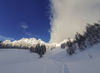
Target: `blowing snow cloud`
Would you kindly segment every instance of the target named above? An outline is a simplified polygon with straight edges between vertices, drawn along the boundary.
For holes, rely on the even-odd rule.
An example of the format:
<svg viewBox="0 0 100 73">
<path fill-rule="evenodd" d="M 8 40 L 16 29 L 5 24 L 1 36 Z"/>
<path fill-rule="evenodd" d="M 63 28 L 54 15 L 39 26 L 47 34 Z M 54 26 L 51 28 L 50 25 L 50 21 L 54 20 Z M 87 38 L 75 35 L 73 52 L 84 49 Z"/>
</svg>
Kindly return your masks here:
<svg viewBox="0 0 100 73">
<path fill-rule="evenodd" d="M 51 4 L 50 6 L 51 8 L 51 14 L 50 19 L 51 23 L 50 21 L 51 28 L 50 31 L 51 29 L 50 34 L 51 36 L 50 43 L 56 42 L 58 43 L 70 37 L 71 38 L 73 38 L 76 32 L 82 33 L 85 29 L 86 24 L 89 23 L 97 22 L 98 18 L 99 20 L 100 14 L 100 0 L 50 0 Z"/>
</svg>

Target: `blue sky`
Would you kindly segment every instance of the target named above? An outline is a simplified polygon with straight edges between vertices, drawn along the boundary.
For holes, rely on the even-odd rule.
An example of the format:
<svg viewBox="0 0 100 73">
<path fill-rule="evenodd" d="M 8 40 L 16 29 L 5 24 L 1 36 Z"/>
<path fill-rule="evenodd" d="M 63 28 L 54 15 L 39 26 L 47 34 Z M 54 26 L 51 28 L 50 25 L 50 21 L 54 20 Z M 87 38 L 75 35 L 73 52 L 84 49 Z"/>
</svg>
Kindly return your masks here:
<svg viewBox="0 0 100 73">
<path fill-rule="evenodd" d="M 24 37 L 27 38 L 34 38 L 39 39 L 39 38 L 46 42 L 49 42 L 50 38 L 49 30 L 50 28 L 49 11 L 49 0 L 0 0 L 0 40 L 4 40 L 8 39 L 13 41 L 14 40 L 18 40 Z"/>
<path fill-rule="evenodd" d="M 82 34 L 85 29 L 86 24 L 88 23 L 93 24 L 93 22 L 97 22 L 97 21 L 100 17 L 100 0 L 74 0 L 76 1 L 70 0 L 0 0 L 0 40 L 7 40 L 5 39 L 13 40 L 18 40 L 24 37 L 25 38 L 34 38 L 39 39 L 39 38 L 46 42 L 53 43 L 58 43 L 64 40 L 65 39 L 70 38 L 74 38 L 74 34 L 75 36 L 76 32 L 78 32 Z M 51 16 L 53 17 L 50 17 Z"/>
</svg>

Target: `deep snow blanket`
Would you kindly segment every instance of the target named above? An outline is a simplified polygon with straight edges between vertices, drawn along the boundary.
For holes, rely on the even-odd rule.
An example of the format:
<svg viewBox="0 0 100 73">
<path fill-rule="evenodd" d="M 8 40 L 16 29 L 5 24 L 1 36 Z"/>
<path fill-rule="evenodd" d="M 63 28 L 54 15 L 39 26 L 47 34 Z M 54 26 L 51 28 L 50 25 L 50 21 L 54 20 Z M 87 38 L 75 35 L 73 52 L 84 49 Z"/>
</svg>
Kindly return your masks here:
<svg viewBox="0 0 100 73">
<path fill-rule="evenodd" d="M 83 52 L 77 51 L 77 54 L 72 54 L 74 55 L 70 56 L 67 54 L 65 49 L 56 48 L 56 49 L 51 50 L 47 50 L 47 51 L 43 57 L 41 58 L 39 58 L 39 55 L 35 53 L 31 53 L 27 50 L 13 49 L 0 49 L 0 73 L 100 73 L 100 44 L 98 44 L 91 47 L 85 49 L 87 50 L 81 51 Z"/>
</svg>

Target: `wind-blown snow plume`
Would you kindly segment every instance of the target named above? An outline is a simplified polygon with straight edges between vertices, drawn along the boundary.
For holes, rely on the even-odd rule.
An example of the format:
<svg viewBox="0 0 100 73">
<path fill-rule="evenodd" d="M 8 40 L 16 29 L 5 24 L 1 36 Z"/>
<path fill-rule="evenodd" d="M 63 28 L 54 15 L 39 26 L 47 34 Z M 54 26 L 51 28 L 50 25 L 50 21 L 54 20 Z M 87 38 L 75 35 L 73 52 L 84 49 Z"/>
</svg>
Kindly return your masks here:
<svg viewBox="0 0 100 73">
<path fill-rule="evenodd" d="M 63 40 L 69 38 L 67 37 L 73 38 L 76 32 L 82 33 L 85 29 L 86 24 L 89 23 L 97 22 L 97 20 L 98 20 L 100 16 L 99 14 L 100 14 L 99 10 L 100 6 L 100 0 L 50 0 L 51 4 L 50 6 L 51 8 L 50 23 L 51 27 L 50 31 L 51 29 L 50 34 L 51 36 L 50 43 L 57 42 L 57 43 L 62 41 Z"/>
</svg>

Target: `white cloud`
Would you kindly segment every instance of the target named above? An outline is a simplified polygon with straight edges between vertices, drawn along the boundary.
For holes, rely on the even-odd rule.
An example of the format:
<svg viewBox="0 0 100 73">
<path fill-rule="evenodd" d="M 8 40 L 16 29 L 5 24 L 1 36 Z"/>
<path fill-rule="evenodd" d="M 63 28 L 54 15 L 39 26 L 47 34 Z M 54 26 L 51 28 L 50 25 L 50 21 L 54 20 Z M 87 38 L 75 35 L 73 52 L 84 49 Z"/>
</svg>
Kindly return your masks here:
<svg viewBox="0 0 100 73">
<path fill-rule="evenodd" d="M 21 24 L 20 22 L 21 26 L 24 30 L 28 28 L 28 24 L 27 26 L 25 22 L 21 22 Z"/>
<path fill-rule="evenodd" d="M 51 36 L 50 43 L 55 42 L 60 42 L 69 37 L 72 38 L 73 38 L 75 33 L 76 33 L 76 31 L 80 33 L 82 33 L 85 29 L 86 24 L 89 23 L 97 22 L 97 21 L 100 16 L 99 7 L 100 9 L 100 0 L 50 0 L 51 2 L 51 19 L 50 17 L 51 22 L 50 23 L 51 27 L 50 31 L 51 30 L 50 34 Z"/>
<path fill-rule="evenodd" d="M 31 36 L 32 36 L 32 33 L 26 32 L 26 35 Z"/>
<path fill-rule="evenodd" d="M 8 40 L 12 40 L 11 41 L 15 39 L 13 38 L 5 37 L 0 35 L 0 39 Z"/>
<path fill-rule="evenodd" d="M 32 34 L 28 32 L 27 32 L 26 28 L 27 30 L 29 26 L 24 22 L 20 22 L 21 26 L 21 27 L 26 35 L 31 36 L 32 36 Z"/>
</svg>

